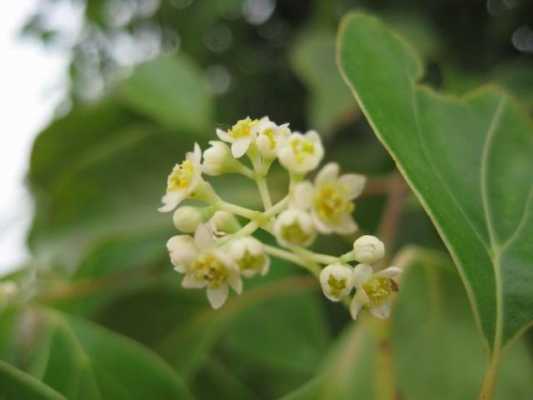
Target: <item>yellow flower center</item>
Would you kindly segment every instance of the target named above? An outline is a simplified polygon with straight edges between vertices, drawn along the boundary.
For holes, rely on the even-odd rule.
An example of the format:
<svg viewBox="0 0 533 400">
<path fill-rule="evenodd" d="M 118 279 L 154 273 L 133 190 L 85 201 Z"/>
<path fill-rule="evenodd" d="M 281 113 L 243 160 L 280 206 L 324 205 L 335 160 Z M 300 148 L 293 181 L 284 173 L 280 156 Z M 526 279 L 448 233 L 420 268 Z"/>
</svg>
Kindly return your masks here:
<svg viewBox="0 0 533 400">
<path fill-rule="evenodd" d="M 244 271 L 245 270 L 261 270 L 265 263 L 266 256 L 264 254 L 254 255 L 248 251 L 246 251 L 243 256 L 239 259 L 238 264 L 240 269 Z"/>
<path fill-rule="evenodd" d="M 328 279 L 328 285 L 330 289 L 331 294 L 334 296 L 339 297 L 344 289 L 346 288 L 346 279 L 340 278 L 342 279 L 336 279 L 332 274 Z"/>
<path fill-rule="evenodd" d="M 312 237 L 312 233 L 308 233 L 303 230 L 299 224 L 295 222 L 294 224 L 288 225 L 283 226 L 281 232 L 282 237 L 288 242 L 292 244 L 299 245 L 303 245 L 307 243 L 310 239 Z"/>
<path fill-rule="evenodd" d="M 275 134 L 273 129 L 271 128 L 267 128 L 263 133 L 267 138 L 269 142 L 270 149 L 273 150 L 275 149 L 276 145 Z"/>
<path fill-rule="evenodd" d="M 256 120 L 251 120 L 249 117 L 245 119 L 239 120 L 231 129 L 229 134 L 232 138 L 237 139 L 247 137 L 252 134 L 252 129 L 258 121 Z"/>
<path fill-rule="evenodd" d="M 362 285 L 363 289 L 369 297 L 371 305 L 376 306 L 384 303 L 387 298 L 394 292 L 398 291 L 398 286 L 396 282 L 389 278 L 384 277 L 380 276 L 376 276 L 371 279 L 367 282 Z"/>
<path fill-rule="evenodd" d="M 190 185 L 194 175 L 194 165 L 190 160 L 186 160 L 181 163 L 175 166 L 171 174 L 169 175 L 167 184 L 168 188 L 168 191 L 182 190 L 186 188 Z"/>
<path fill-rule="evenodd" d="M 209 287 L 216 288 L 226 282 L 229 274 L 226 267 L 217 257 L 212 254 L 205 254 L 198 257 L 191 265 L 192 272 L 197 280 L 206 281 Z"/>
<path fill-rule="evenodd" d="M 302 138 L 296 138 L 293 139 L 290 143 L 291 148 L 297 162 L 301 163 L 309 156 L 315 154 L 315 145 L 311 142 Z"/>
<path fill-rule="evenodd" d="M 322 184 L 314 198 L 314 207 L 319 217 L 323 220 L 335 223 L 335 222 L 339 222 L 343 215 L 352 213 L 355 207 L 352 201 L 350 201 L 343 187 L 333 183 Z"/>
</svg>

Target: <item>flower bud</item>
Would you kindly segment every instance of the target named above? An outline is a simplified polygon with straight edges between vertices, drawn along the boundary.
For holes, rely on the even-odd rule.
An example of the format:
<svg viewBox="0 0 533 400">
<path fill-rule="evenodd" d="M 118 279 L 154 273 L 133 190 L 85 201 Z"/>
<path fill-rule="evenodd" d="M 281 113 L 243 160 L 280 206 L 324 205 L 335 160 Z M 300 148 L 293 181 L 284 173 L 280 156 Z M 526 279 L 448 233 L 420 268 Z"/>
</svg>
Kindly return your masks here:
<svg viewBox="0 0 533 400">
<path fill-rule="evenodd" d="M 349 295 L 353 287 L 353 270 L 350 266 L 343 264 L 330 264 L 321 271 L 319 279 L 324 295 L 332 301 L 336 302 Z"/>
<path fill-rule="evenodd" d="M 180 231 L 186 233 L 193 233 L 196 229 L 203 219 L 203 214 L 201 210 L 196 207 L 188 206 L 184 206 L 179 208 L 174 212 L 173 217 L 173 221 L 176 228 Z"/>
<path fill-rule="evenodd" d="M 384 257 L 385 252 L 385 248 L 383 243 L 377 237 L 369 235 L 365 235 L 360 237 L 354 242 L 353 246 L 354 258 L 359 262 L 369 264 L 374 263 L 378 261 Z"/>
<path fill-rule="evenodd" d="M 232 257 L 235 261 L 239 268 L 241 275 L 248 278 L 258 274 L 264 275 L 268 272 L 270 264 L 270 259 L 265 253 L 264 247 L 262 243 L 256 239 L 250 236 L 234 240 L 231 244 L 229 250 Z"/>
<path fill-rule="evenodd" d="M 241 227 L 241 226 L 237 218 L 232 214 L 228 212 L 224 211 L 217 211 L 210 219 L 208 223 L 212 232 L 217 236 L 222 236 L 234 233 L 238 231 Z"/>
</svg>

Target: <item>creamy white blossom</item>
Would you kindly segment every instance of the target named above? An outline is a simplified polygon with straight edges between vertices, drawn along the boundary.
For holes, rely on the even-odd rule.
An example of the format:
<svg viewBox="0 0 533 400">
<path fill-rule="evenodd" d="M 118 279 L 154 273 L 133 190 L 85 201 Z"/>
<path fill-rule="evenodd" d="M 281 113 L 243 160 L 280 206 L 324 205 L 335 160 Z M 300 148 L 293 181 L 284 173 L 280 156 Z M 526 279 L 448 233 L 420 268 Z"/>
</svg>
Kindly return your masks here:
<svg viewBox="0 0 533 400">
<path fill-rule="evenodd" d="M 397 267 L 390 267 L 375 273 L 370 265 L 364 264 L 358 264 L 353 271 L 353 281 L 356 288 L 356 293 L 353 298 L 350 305 L 350 312 L 353 319 L 356 319 L 362 307 L 367 307 L 372 315 L 381 319 L 387 319 L 390 315 L 391 307 L 391 303 L 393 296 L 398 290 L 398 280 L 401 274 L 401 269 Z"/>
<path fill-rule="evenodd" d="M 168 241 L 167 246 L 172 262 L 175 266 L 176 271 L 185 274 L 181 285 L 186 288 L 206 288 L 208 300 L 213 308 L 220 308 L 225 302 L 229 294 L 229 286 L 239 295 L 242 291 L 242 281 L 240 277 L 239 270 L 233 259 L 223 250 L 216 247 L 214 239 L 206 224 L 200 224 L 197 229 L 193 238 L 187 235 L 175 236 Z"/>
<path fill-rule="evenodd" d="M 264 275 L 268 272 L 270 265 L 270 259 L 266 253 L 263 244 L 252 236 L 236 239 L 230 244 L 229 251 L 231 256 L 235 261 L 239 267 L 241 275 L 248 278 L 258 274 Z"/>
<path fill-rule="evenodd" d="M 232 214 L 226 211 L 219 210 L 215 212 L 213 216 L 209 219 L 208 223 L 211 230 L 217 237 L 225 236 L 226 235 L 237 232 L 241 227 L 239 222 L 237 218 Z"/>
<path fill-rule="evenodd" d="M 180 164 L 176 164 L 172 171 L 169 175 L 167 181 L 167 188 L 166 193 L 162 198 L 163 206 L 158 210 L 161 212 L 168 212 L 173 210 L 185 199 L 190 196 L 202 181 L 201 172 L 201 158 L 202 154 L 199 145 L 195 143 L 194 151 L 186 154 L 186 159 Z"/>
<path fill-rule="evenodd" d="M 232 155 L 236 158 L 240 158 L 246 153 L 250 146 L 255 141 L 256 135 L 255 127 L 259 121 L 255 119 L 253 120 L 248 117 L 238 121 L 230 130 L 226 131 L 219 129 L 216 130 L 217 135 L 222 141 L 231 143 L 231 149 Z"/>
<path fill-rule="evenodd" d="M 329 300 L 336 302 L 341 300 L 350 294 L 353 288 L 353 269 L 349 265 L 337 263 L 329 265 L 320 272 L 319 280 L 324 294 Z"/>
<path fill-rule="evenodd" d="M 186 233 L 193 233 L 202 222 L 203 220 L 203 214 L 201 210 L 197 207 L 187 206 L 184 206 L 177 208 L 173 215 L 173 221 L 176 228 L 180 231 Z"/>
<path fill-rule="evenodd" d="M 300 209 L 290 208 L 281 213 L 276 219 L 273 227 L 275 236 L 279 243 L 285 246 L 297 245 L 298 246 L 310 246 L 316 237 L 316 231 L 311 216 L 306 212 Z"/>
<path fill-rule="evenodd" d="M 382 241 L 377 238 L 377 237 L 369 235 L 365 235 L 360 237 L 354 242 L 353 247 L 353 251 L 355 260 L 361 263 L 371 264 L 376 262 L 380 260 L 384 257 L 385 253 L 385 247 Z"/>
<path fill-rule="evenodd" d="M 230 149 L 224 142 L 218 141 L 210 141 L 210 147 L 204 151 L 203 158 L 203 172 L 208 175 L 215 176 L 221 175 L 225 173 L 236 173 L 241 171 L 242 165 L 234 158 Z"/>
<path fill-rule="evenodd" d="M 290 133 L 289 124 L 278 125 L 270 120 L 268 117 L 262 117 L 254 128 L 256 135 L 255 143 L 260 154 L 263 158 L 271 160 L 276 157 L 281 144 L 289 137 Z"/>
<path fill-rule="evenodd" d="M 305 135 L 295 132 L 288 137 L 281 145 L 278 152 L 278 157 L 281 164 L 289 171 L 298 174 L 304 174 L 316 168 L 322 159 L 324 154 L 324 149 L 320 137 L 316 131 L 308 131 Z"/>
<path fill-rule="evenodd" d="M 352 213 L 355 207 L 353 200 L 360 195 L 364 187 L 366 179 L 364 176 L 356 174 L 346 174 L 339 176 L 339 166 L 335 163 L 327 163 L 320 171 L 314 181 L 314 184 L 308 181 L 301 182 L 295 186 L 294 193 L 294 203 L 299 207 L 306 209 L 310 209 L 315 225 L 319 232 L 326 234 L 332 233 L 347 234 L 357 231 L 357 226 L 353 218 Z"/>
</svg>

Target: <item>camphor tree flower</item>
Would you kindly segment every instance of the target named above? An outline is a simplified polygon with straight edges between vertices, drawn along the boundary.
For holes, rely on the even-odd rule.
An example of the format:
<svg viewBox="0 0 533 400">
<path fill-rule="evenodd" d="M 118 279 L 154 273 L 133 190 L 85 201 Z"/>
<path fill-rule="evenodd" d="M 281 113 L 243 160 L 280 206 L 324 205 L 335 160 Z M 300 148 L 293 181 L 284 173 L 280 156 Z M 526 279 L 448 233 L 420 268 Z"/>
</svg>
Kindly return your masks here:
<svg viewBox="0 0 533 400">
<path fill-rule="evenodd" d="M 209 302 L 213 308 L 219 308 L 227 301 L 230 288 L 240 294 L 243 286 L 242 279 L 263 276 L 270 271 L 270 256 L 284 259 L 306 269 L 319 280 L 325 297 L 332 301 L 350 303 L 350 312 L 355 319 L 362 307 L 367 307 L 373 315 L 383 319 L 388 316 L 393 295 L 398 289 L 397 279 L 401 270 L 393 267 L 374 273 L 372 265 L 384 258 L 385 250 L 383 243 L 374 236 L 362 236 L 353 243 L 353 250 L 338 257 L 317 253 L 307 248 L 312 245 L 318 234 L 345 234 L 354 232 L 358 227 L 353 219 L 354 200 L 363 190 L 366 178 L 357 174 L 339 174 L 339 164 L 331 163 L 324 166 L 313 181 L 302 181 L 304 175 L 318 167 L 325 153 L 318 133 L 310 131 L 305 134 L 291 132 L 287 124 L 278 125 L 267 117 L 256 120 L 248 117 L 239 121 L 228 131 L 216 130 L 221 141 L 212 141 L 202 156 L 199 146 L 195 145 L 194 152 L 187 153 L 185 161 L 177 165 L 168 178 L 167 190 L 161 211 L 172 211 L 185 199 L 203 202 L 208 206 L 182 206 L 175 211 L 173 218 L 176 228 L 185 234 L 173 236 L 167 243 L 170 259 L 178 273 L 183 274 L 182 285 L 186 288 L 205 288 Z M 263 209 L 259 211 L 228 202 L 218 196 L 212 186 L 202 177 L 202 173 L 213 175 L 236 173 L 255 182 Z M 289 174 L 289 190 L 285 197 L 274 203 L 268 185 L 267 176 L 276 157 Z M 276 238 L 278 247 L 263 243 L 252 235 L 260 229 Z M 355 269 L 349 263 L 355 260 L 360 263 Z M 244 163 L 239 158 L 245 154 L 249 157 Z M 242 226 L 240 219 L 247 220 Z"/>
<path fill-rule="evenodd" d="M 243 171 L 243 165 L 234 158 L 229 147 L 224 142 L 218 141 L 210 141 L 210 147 L 204 151 L 203 156 L 203 165 L 202 163 L 203 172 L 208 175 L 215 176 L 221 175 L 227 173 L 239 173 Z"/>
<path fill-rule="evenodd" d="M 356 240 L 353 245 L 353 251 L 355 260 L 361 263 L 371 264 L 376 262 L 380 260 L 384 257 L 385 253 L 385 247 L 383 243 L 377 237 L 369 235 L 363 235 Z"/>
<path fill-rule="evenodd" d="M 230 287 L 239 295 L 242 291 L 242 282 L 238 268 L 233 259 L 226 254 L 221 248 L 216 247 L 216 243 L 206 224 L 200 224 L 197 229 L 193 238 L 187 235 L 174 236 L 166 244 L 176 271 L 185 274 L 181 285 L 186 288 L 207 288 L 207 297 L 212 307 L 216 309 L 221 307 L 227 299 Z"/>
<path fill-rule="evenodd" d="M 186 233 L 191 233 L 195 232 L 197 228 L 203 221 L 203 214 L 201 210 L 197 207 L 187 206 L 182 206 L 177 208 L 173 215 L 173 219 L 174 225 L 179 231 Z"/>
<path fill-rule="evenodd" d="M 293 245 L 305 247 L 311 245 L 315 239 L 317 234 L 311 217 L 308 213 L 300 209 L 292 208 L 281 213 L 275 221 L 273 230 L 277 240 L 281 245 L 289 247 Z"/>
<path fill-rule="evenodd" d="M 332 301 L 337 302 L 348 296 L 354 287 L 353 280 L 353 270 L 349 265 L 337 263 L 335 264 L 330 264 L 321 271 L 319 277 L 322 290 L 325 296 Z"/>
<path fill-rule="evenodd" d="M 284 143 L 290 135 L 290 129 L 288 128 L 289 124 L 278 125 L 273 122 L 267 117 L 262 117 L 254 127 L 256 134 L 256 146 L 261 156 L 266 159 L 269 160 L 276 158 L 279 149 L 282 143 Z"/>
<path fill-rule="evenodd" d="M 281 145 L 278 152 L 278 157 L 281 164 L 288 170 L 293 173 L 302 175 L 316 168 L 322 159 L 324 154 L 324 149 L 320 137 L 316 131 L 310 131 L 303 135 L 297 132 L 290 135 Z"/>
<path fill-rule="evenodd" d="M 362 307 L 367 307 L 372 315 L 381 319 L 385 319 L 389 317 L 391 309 L 391 302 L 395 293 L 399 290 L 398 281 L 401 274 L 401 269 L 397 267 L 390 267 L 375 273 L 370 265 L 364 264 L 358 264 L 353 271 L 353 281 L 356 288 L 356 293 L 353 298 L 350 305 L 350 312 L 353 319 L 356 319 Z"/>
<path fill-rule="evenodd" d="M 168 177 L 166 194 L 162 198 L 163 206 L 159 208 L 159 212 L 168 212 L 174 210 L 183 200 L 191 195 L 202 181 L 201 172 L 201 158 L 202 154 L 199 145 L 195 143 L 194 151 L 186 154 L 186 159 L 180 164 L 176 164 L 172 171 Z"/>
<path fill-rule="evenodd" d="M 220 237 L 237 232 L 241 227 L 236 217 L 232 214 L 226 211 L 219 211 L 221 210 L 215 212 L 208 222 L 210 229 L 216 237 Z"/>
<path fill-rule="evenodd" d="M 315 178 L 314 185 L 307 181 L 301 182 L 296 185 L 294 196 L 296 204 L 304 209 L 310 209 L 315 224 L 318 231 L 322 233 L 327 234 L 334 232 L 340 234 L 348 234 L 357 231 L 357 226 L 353 219 L 352 214 L 355 207 L 353 200 L 360 195 L 367 179 L 361 175 L 355 174 L 347 174 L 339 176 L 339 167 L 337 163 L 329 163 L 322 168 Z"/>
<path fill-rule="evenodd" d="M 218 137 L 225 142 L 231 143 L 231 149 L 232 155 L 236 158 L 242 157 L 248 150 L 250 146 L 254 141 L 256 136 L 256 132 L 255 127 L 259 121 L 248 117 L 238 121 L 230 130 L 226 131 L 219 129 L 216 132 Z"/>
<path fill-rule="evenodd" d="M 241 273 L 244 277 L 249 278 L 259 274 L 264 275 L 268 272 L 270 265 L 270 258 L 265 253 L 264 247 L 262 243 L 256 239 L 250 236 L 247 237 L 239 238 L 232 242 L 229 249 L 230 254 L 239 267 Z"/>
</svg>

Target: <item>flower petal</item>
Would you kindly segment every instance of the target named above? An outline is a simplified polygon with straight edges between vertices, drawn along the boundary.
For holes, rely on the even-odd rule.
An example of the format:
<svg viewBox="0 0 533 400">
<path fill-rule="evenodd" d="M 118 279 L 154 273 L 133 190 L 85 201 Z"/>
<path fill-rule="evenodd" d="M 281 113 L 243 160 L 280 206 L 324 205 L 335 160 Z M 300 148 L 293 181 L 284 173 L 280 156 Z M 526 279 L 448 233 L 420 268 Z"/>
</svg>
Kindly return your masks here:
<svg viewBox="0 0 533 400">
<path fill-rule="evenodd" d="M 392 266 L 378 272 L 378 275 L 388 278 L 392 279 L 396 279 L 401 275 L 402 271 L 402 269 L 398 267 Z"/>
<path fill-rule="evenodd" d="M 320 218 L 314 210 L 313 209 L 311 214 L 313 221 L 314 225 L 319 232 L 323 234 L 330 234 L 333 232 L 333 228 L 328 224 L 321 220 Z"/>
<path fill-rule="evenodd" d="M 356 320 L 360 311 L 362 308 L 364 304 L 360 302 L 356 295 L 354 296 L 350 304 L 350 313 L 353 320 Z"/>
<path fill-rule="evenodd" d="M 184 272 L 183 267 L 189 264 L 196 258 L 198 254 L 198 250 L 196 246 L 192 237 L 188 235 L 176 235 L 169 239 L 167 243 L 167 248 L 170 254 L 170 257 L 173 264 L 178 272 Z"/>
<path fill-rule="evenodd" d="M 336 225 L 334 227 L 335 232 L 339 233 L 340 234 L 348 234 L 356 232 L 358 230 L 358 226 L 355 222 L 351 214 L 345 214 L 342 218 L 340 222 Z"/>
<path fill-rule="evenodd" d="M 326 183 L 330 182 L 334 182 L 337 180 L 339 172 L 339 164 L 332 162 L 330 162 L 323 167 L 316 176 L 315 183 L 317 186 Z"/>
<path fill-rule="evenodd" d="M 228 282 L 231 287 L 237 294 L 241 294 L 242 292 L 243 287 L 242 280 L 238 272 L 234 273 L 231 273 L 228 278 Z"/>
<path fill-rule="evenodd" d="M 243 138 L 237 140 L 232 144 L 231 148 L 232 154 L 235 158 L 239 158 L 243 156 L 246 152 L 248 149 L 251 142 L 251 138 Z"/>
<path fill-rule="evenodd" d="M 207 288 L 207 296 L 210 304 L 212 308 L 217 309 L 221 307 L 226 301 L 229 293 L 228 285 L 224 284 L 216 288 Z"/>
<path fill-rule="evenodd" d="M 192 275 L 185 275 L 182 281 L 182 285 L 184 288 L 191 289 L 197 289 L 202 288 L 206 286 L 206 282 L 197 279 Z"/>
<path fill-rule="evenodd" d="M 366 183 L 366 177 L 362 175 L 356 174 L 344 174 L 339 179 L 339 183 L 344 186 L 349 198 L 353 199 L 359 196 L 362 192 Z"/>
<path fill-rule="evenodd" d="M 225 131 L 220 129 L 216 129 L 216 133 L 219 139 L 226 142 L 231 142 L 231 136 Z"/>
<path fill-rule="evenodd" d="M 184 198 L 184 197 L 183 193 L 179 192 L 170 192 L 165 194 L 162 198 L 163 206 L 158 209 L 159 212 L 169 212 L 174 210 L 181 202 Z"/>
<path fill-rule="evenodd" d="M 391 307 L 390 303 L 385 303 L 379 306 L 371 307 L 369 310 L 372 315 L 380 319 L 385 319 L 389 318 L 391 311 Z"/>
<path fill-rule="evenodd" d="M 215 245 L 215 241 L 211 232 L 207 224 L 200 224 L 197 228 L 195 232 L 194 239 L 196 246 L 201 250 L 207 249 Z"/>
<path fill-rule="evenodd" d="M 291 204 L 298 208 L 301 208 L 305 210 L 311 208 L 314 188 L 311 182 L 307 181 L 303 181 L 295 185 L 293 193 L 293 197 L 291 200 Z"/>
<path fill-rule="evenodd" d="M 359 264 L 354 268 L 353 275 L 353 280 L 354 284 L 358 289 L 371 278 L 373 274 L 373 270 L 371 266 L 366 264 Z"/>
</svg>

